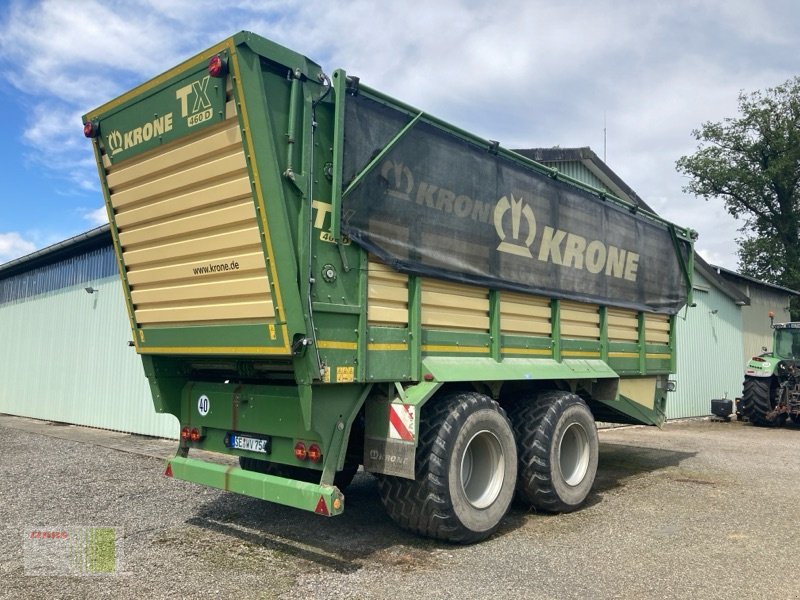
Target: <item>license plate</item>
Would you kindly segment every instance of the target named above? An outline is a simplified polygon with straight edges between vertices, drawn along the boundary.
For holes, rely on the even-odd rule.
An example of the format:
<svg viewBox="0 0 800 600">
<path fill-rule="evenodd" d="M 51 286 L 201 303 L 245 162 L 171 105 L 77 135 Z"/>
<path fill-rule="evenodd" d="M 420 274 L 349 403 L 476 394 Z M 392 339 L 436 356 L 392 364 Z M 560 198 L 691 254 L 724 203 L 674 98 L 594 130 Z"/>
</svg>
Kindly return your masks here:
<svg viewBox="0 0 800 600">
<path fill-rule="evenodd" d="M 268 454 L 271 452 L 271 442 L 270 438 L 258 438 L 236 434 L 230 434 L 229 439 L 229 447 L 235 449 L 244 450 Z"/>
</svg>

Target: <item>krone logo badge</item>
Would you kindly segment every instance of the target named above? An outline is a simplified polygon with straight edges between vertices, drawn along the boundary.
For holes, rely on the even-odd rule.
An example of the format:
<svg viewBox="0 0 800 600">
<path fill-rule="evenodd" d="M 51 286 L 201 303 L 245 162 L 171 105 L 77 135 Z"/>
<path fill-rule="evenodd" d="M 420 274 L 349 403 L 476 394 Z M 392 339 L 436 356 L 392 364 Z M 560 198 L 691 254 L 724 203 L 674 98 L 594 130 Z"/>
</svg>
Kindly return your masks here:
<svg viewBox="0 0 800 600">
<path fill-rule="evenodd" d="M 501 242 L 497 247 L 498 251 L 523 257 L 532 258 L 530 247 L 533 243 L 536 231 L 536 223 L 533 211 L 529 205 L 523 202 L 522 198 L 516 199 L 512 194 L 509 199 L 505 195 L 500 199 L 494 209 L 494 225 Z M 527 235 L 524 240 L 520 242 L 520 233 L 523 217 L 527 225 Z M 508 225 L 506 216 L 510 211 L 510 239 L 506 229 Z"/>
<path fill-rule="evenodd" d="M 107 144 L 111 152 L 110 153 L 112 156 L 123 150 L 123 137 L 121 133 L 117 130 L 113 130 L 107 137 Z"/>
</svg>

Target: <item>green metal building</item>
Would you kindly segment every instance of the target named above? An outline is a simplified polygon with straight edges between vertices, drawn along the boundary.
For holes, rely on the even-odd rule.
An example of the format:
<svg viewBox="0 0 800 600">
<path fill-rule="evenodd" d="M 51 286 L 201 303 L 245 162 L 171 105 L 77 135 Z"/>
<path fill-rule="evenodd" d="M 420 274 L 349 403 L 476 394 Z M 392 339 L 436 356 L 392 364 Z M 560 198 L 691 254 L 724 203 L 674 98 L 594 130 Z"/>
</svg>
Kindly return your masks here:
<svg viewBox="0 0 800 600">
<path fill-rule="evenodd" d="M 155 413 L 140 358 L 129 344 L 130 330 L 108 226 L 104 226 L 0 266 L 0 390 L 0 412 L 39 419 L 163 437 L 178 437 L 178 425 L 173 416 Z"/>
</svg>

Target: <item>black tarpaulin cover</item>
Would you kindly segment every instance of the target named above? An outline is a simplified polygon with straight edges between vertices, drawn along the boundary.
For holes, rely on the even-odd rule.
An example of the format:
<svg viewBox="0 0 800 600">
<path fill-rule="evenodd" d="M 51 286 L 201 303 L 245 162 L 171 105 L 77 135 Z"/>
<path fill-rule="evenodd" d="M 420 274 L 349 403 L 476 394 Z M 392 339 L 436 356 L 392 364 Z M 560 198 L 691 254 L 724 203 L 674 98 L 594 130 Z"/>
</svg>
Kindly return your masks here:
<svg viewBox="0 0 800 600">
<path fill-rule="evenodd" d="M 421 120 L 412 126 L 365 176 L 342 199 L 342 232 L 391 266 L 405 272 L 497 288 L 672 314 L 676 313 L 687 300 L 687 286 L 676 252 L 680 251 L 688 262 L 690 243 L 681 240 L 677 250 L 667 225 L 601 198 L 584 189 L 553 178 L 530 167 Z M 411 119 L 407 114 L 363 95 L 347 96 L 343 179 L 345 188 Z"/>
</svg>

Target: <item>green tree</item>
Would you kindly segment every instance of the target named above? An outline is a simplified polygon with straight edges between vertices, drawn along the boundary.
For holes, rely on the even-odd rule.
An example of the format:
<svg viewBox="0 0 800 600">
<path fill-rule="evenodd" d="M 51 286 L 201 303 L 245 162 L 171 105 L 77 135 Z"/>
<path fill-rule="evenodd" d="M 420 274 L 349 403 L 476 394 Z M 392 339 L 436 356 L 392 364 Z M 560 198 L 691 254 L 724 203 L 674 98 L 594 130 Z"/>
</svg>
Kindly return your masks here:
<svg viewBox="0 0 800 600">
<path fill-rule="evenodd" d="M 800 77 L 795 77 L 776 87 L 748 94 L 741 92 L 738 99 L 739 116 L 717 122 L 705 122 L 691 134 L 700 142 L 695 152 L 677 160 L 677 170 L 689 177 L 689 183 L 683 190 L 705 199 L 722 198 L 729 214 L 744 220 L 743 237 L 737 240 L 740 273 L 800 291 Z M 792 312 L 797 315 L 798 304 Z"/>
</svg>

